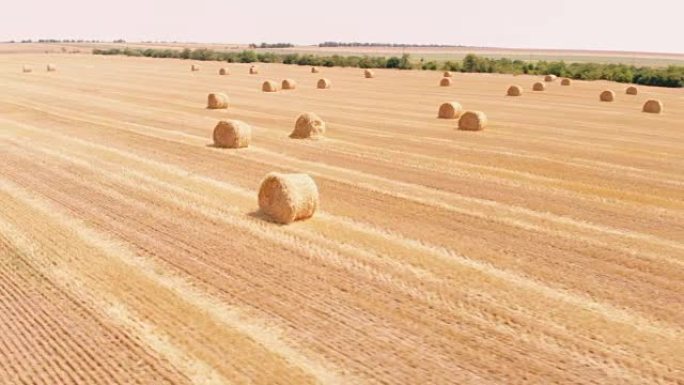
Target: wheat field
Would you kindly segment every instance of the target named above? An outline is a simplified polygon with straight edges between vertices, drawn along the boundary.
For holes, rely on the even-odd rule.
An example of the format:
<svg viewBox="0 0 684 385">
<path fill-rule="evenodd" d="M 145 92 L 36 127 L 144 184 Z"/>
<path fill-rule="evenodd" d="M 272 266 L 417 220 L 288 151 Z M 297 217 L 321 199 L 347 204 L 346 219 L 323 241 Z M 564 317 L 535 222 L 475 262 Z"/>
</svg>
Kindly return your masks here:
<svg viewBox="0 0 684 385">
<path fill-rule="evenodd" d="M 681 89 L 640 87 L 638 96 L 625 95 L 626 85 L 604 82 L 548 83 L 546 92 L 530 91 L 538 77 L 455 73 L 452 87 L 439 87 L 440 72 L 375 70 L 376 78 L 366 80 L 361 69 L 325 68 L 313 75 L 308 67 L 261 64 L 259 75 L 248 75 L 249 64 L 201 63 L 201 72 L 190 72 L 190 61 L 81 55 L 10 54 L 0 59 L 0 384 L 684 384 L 684 94 Z M 309 173 L 318 185 L 322 206 L 313 218 L 286 226 L 273 224 L 257 211 L 257 191 L 262 177 L 272 171 Z M 238 119 L 252 125 L 252 142 L 249 148 L 234 150 L 211 147 L 212 128 L 220 119 Z M 437 119 L 438 105 L 449 100 L 486 113 L 490 124 L 481 132 L 458 131 L 456 120 Z M 295 140 L 288 137 L 300 112 L 316 112 L 328 124 L 325 140 Z M 297 90 L 263 93 L 263 80 L 295 79 Z M 227 110 L 205 110 L 208 92 L 225 92 L 230 100 Z M 641 113 L 644 101 L 659 98 L 665 106 L 664 114 Z M 523 86 L 522 97 L 505 97 L 511 83 Z M 615 90 L 615 102 L 599 103 L 600 91 Z M 322 76 L 331 80 L 331 89 L 315 89 Z M 45 72 L 48 57 L 58 71 Z M 230 76 L 218 76 L 220 67 L 228 67 Z M 32 65 L 33 73 L 21 73 L 22 65 Z"/>
</svg>

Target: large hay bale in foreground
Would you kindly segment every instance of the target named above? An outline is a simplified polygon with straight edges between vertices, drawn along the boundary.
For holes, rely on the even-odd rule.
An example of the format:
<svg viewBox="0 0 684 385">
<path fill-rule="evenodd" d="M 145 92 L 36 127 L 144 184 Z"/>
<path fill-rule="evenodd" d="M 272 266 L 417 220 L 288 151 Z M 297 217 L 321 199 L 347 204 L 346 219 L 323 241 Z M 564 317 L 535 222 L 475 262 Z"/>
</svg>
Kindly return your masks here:
<svg viewBox="0 0 684 385">
<path fill-rule="evenodd" d="M 56 65 L 52 64 L 48 64 L 46 68 L 47 70 L 47 72 L 55 72 L 57 69 Z"/>
<path fill-rule="evenodd" d="M 443 76 L 444 77 L 450 78 L 454 75 L 449 71 L 444 71 Z"/>
<path fill-rule="evenodd" d="M 321 78 L 323 79 L 319 79 L 317 83 L 317 88 L 320 89 L 329 89 L 331 86 L 331 81 L 325 78 Z"/>
<path fill-rule="evenodd" d="M 24 65 L 22 68 L 22 72 L 25 73 L 31 73 L 32 71 L 32 67 L 28 66 L 29 65 Z"/>
<path fill-rule="evenodd" d="M 200 70 L 200 69 L 199 65 L 192 64 L 191 67 L 191 72 L 196 72 Z"/>
<path fill-rule="evenodd" d="M 277 85 L 275 82 L 268 80 L 267 80 L 262 83 L 262 91 L 265 92 L 276 92 L 277 90 Z"/>
<path fill-rule="evenodd" d="M 445 77 L 440 80 L 440 86 L 445 87 L 451 86 L 452 82 L 452 79 L 450 78 Z"/>
<path fill-rule="evenodd" d="M 249 74 L 258 74 L 259 72 L 259 71 L 258 67 L 254 66 L 251 66 L 249 70 Z"/>
<path fill-rule="evenodd" d="M 303 139 L 307 138 L 314 139 L 318 139 L 324 136 L 326 129 L 326 124 L 319 116 L 314 113 L 307 112 L 299 115 L 295 123 L 295 127 L 290 136 L 290 138 L 299 139 Z"/>
<path fill-rule="evenodd" d="M 238 120 L 221 120 L 215 127 L 213 133 L 213 139 L 215 147 L 226 148 L 243 148 L 249 146 L 251 139 L 251 127 L 247 124 Z"/>
<path fill-rule="evenodd" d="M 455 119 L 459 117 L 462 111 L 462 106 L 457 102 L 453 101 L 451 102 L 446 102 L 441 104 L 438 111 L 438 118 L 443 119 Z"/>
<path fill-rule="evenodd" d="M 545 86 L 544 83 L 540 82 L 535 82 L 533 86 L 533 91 L 543 91 L 545 90 Z"/>
<path fill-rule="evenodd" d="M 229 70 L 227 68 L 223 67 L 219 69 L 219 75 L 229 75 Z"/>
<path fill-rule="evenodd" d="M 364 72 L 365 79 L 366 78 L 374 78 L 375 76 L 374 72 L 373 71 L 369 69 L 365 69 Z"/>
<path fill-rule="evenodd" d="M 561 86 L 570 86 L 571 84 L 571 80 L 568 78 L 563 78 L 561 82 Z"/>
<path fill-rule="evenodd" d="M 460 130 L 477 131 L 484 129 L 486 126 L 488 121 L 486 116 L 483 112 L 479 111 L 467 111 L 460 116 L 458 127 Z"/>
<path fill-rule="evenodd" d="M 507 95 L 510 96 L 521 96 L 523 92 L 523 88 L 517 85 L 512 85 L 508 88 L 507 93 Z"/>
<path fill-rule="evenodd" d="M 549 74 L 551 75 L 546 75 L 544 79 L 545 81 L 546 82 L 554 82 L 556 79 L 557 78 L 556 75 L 555 75 Z"/>
<path fill-rule="evenodd" d="M 312 66 L 311 69 L 311 73 L 318 73 L 320 72 L 318 68 L 314 66 Z"/>
<path fill-rule="evenodd" d="M 636 95 L 638 94 L 638 90 L 635 86 L 631 86 L 626 89 L 626 94 L 631 95 Z"/>
<path fill-rule="evenodd" d="M 223 93 L 209 93 L 207 100 L 207 109 L 227 109 L 229 100 L 227 96 Z"/>
<path fill-rule="evenodd" d="M 282 81 L 281 88 L 284 90 L 292 90 L 296 88 L 296 83 L 294 80 L 290 79 L 285 79 Z"/>
<path fill-rule="evenodd" d="M 654 113 L 658 114 L 662 113 L 664 108 L 662 102 L 659 100 L 652 99 L 645 102 L 642 111 L 648 113 Z"/>
<path fill-rule="evenodd" d="M 262 212 L 268 216 L 275 222 L 283 224 L 288 224 L 295 221 L 312 217 L 316 211 L 319 205 L 319 193 L 315 182 L 309 175 L 300 173 L 292 173 L 290 174 L 273 172 L 268 174 L 261 183 L 260 189 L 258 195 L 258 203 Z"/>
<path fill-rule="evenodd" d="M 614 101 L 615 96 L 615 92 L 611 90 L 604 90 L 600 95 L 600 101 L 605 102 L 610 102 Z"/>
</svg>

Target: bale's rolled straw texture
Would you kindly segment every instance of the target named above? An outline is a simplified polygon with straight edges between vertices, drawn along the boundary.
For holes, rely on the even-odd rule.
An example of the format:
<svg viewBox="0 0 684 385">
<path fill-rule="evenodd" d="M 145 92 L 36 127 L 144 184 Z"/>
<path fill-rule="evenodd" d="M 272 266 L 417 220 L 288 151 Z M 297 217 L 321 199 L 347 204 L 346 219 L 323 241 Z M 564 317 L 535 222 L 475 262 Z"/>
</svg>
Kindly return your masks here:
<svg viewBox="0 0 684 385">
<path fill-rule="evenodd" d="M 326 124 L 319 116 L 314 113 L 307 113 L 309 112 L 299 115 L 295 123 L 295 127 L 290 136 L 290 138 L 299 139 L 303 139 L 307 138 L 314 139 L 318 139 L 324 136 L 326 129 Z"/>
<path fill-rule="evenodd" d="M 318 73 L 320 72 L 318 68 L 314 66 L 315 67 L 311 67 L 311 73 Z"/>
<path fill-rule="evenodd" d="M 459 117 L 462 111 L 462 107 L 459 102 L 452 101 L 454 102 L 446 102 L 441 104 L 439 108 L 438 114 L 438 118 L 443 119 L 455 119 Z"/>
<path fill-rule="evenodd" d="M 447 77 L 449 78 L 453 76 L 453 75 L 450 71 L 446 71 L 443 73 L 443 77 Z"/>
<path fill-rule="evenodd" d="M 636 95 L 638 94 L 638 90 L 635 86 L 631 86 L 626 89 L 626 94 L 631 95 Z"/>
<path fill-rule="evenodd" d="M 200 70 L 200 67 L 198 65 L 192 64 L 191 67 L 191 72 L 196 72 Z"/>
<path fill-rule="evenodd" d="M 508 88 L 507 93 L 507 95 L 510 96 L 521 96 L 523 92 L 522 87 L 521 87 L 517 85 L 512 85 Z"/>
<path fill-rule="evenodd" d="M 207 109 L 226 109 L 228 106 L 228 96 L 223 93 L 209 93 L 207 100 Z"/>
<path fill-rule="evenodd" d="M 445 87 L 451 86 L 452 82 L 452 79 L 450 78 L 445 77 L 440 80 L 440 86 Z"/>
<path fill-rule="evenodd" d="M 659 114 L 663 112 L 663 107 L 662 101 L 652 99 L 647 101 L 644 105 L 642 110 L 643 112 Z"/>
<path fill-rule="evenodd" d="M 544 83 L 540 82 L 535 82 L 533 86 L 533 91 L 543 91 L 545 90 L 545 86 Z"/>
<path fill-rule="evenodd" d="M 22 68 L 22 72 L 25 73 L 31 73 L 32 71 L 32 67 L 25 65 Z"/>
<path fill-rule="evenodd" d="M 282 81 L 281 88 L 284 90 L 292 90 L 296 88 L 296 83 L 294 80 L 290 79 L 285 79 Z"/>
<path fill-rule="evenodd" d="M 600 101 L 605 102 L 610 102 L 614 101 L 615 95 L 615 93 L 611 90 L 604 90 L 600 95 Z"/>
<path fill-rule="evenodd" d="M 229 75 L 229 70 L 227 68 L 223 67 L 219 69 L 219 75 Z"/>
<path fill-rule="evenodd" d="M 266 81 L 264 81 L 262 85 L 262 91 L 265 92 L 276 92 L 277 90 L 277 85 L 275 82 L 268 80 Z"/>
<path fill-rule="evenodd" d="M 251 139 L 251 127 L 247 124 L 241 121 L 235 120 L 226 120 L 222 121 L 219 121 L 215 127 L 213 133 L 213 139 L 215 147 L 226 148 L 243 148 L 249 146 Z"/>
<path fill-rule="evenodd" d="M 570 86 L 571 84 L 571 80 L 568 78 L 563 78 L 561 82 L 561 86 Z"/>
<path fill-rule="evenodd" d="M 374 78 L 375 76 L 374 72 L 373 71 L 369 69 L 365 69 L 364 72 L 365 79 L 366 78 Z"/>
<path fill-rule="evenodd" d="M 331 87 L 331 81 L 325 78 L 321 78 L 323 79 L 319 79 L 317 83 L 317 88 L 320 89 L 327 89 Z"/>
<path fill-rule="evenodd" d="M 486 115 L 480 111 L 467 111 L 460 116 L 458 127 L 460 130 L 477 131 L 484 129 L 488 123 Z"/>
<path fill-rule="evenodd" d="M 267 215 L 275 222 L 283 224 L 288 224 L 295 221 L 312 217 L 319 206 L 319 193 L 316 184 L 312 178 L 306 174 L 294 173 L 289 174 L 272 172 L 268 174 L 264 179 L 261 184 L 258 196 L 258 200 L 259 206 L 262 212 Z"/>
<path fill-rule="evenodd" d="M 547 82 L 551 82 L 555 81 L 557 77 L 555 76 L 557 75 L 546 75 L 544 79 Z"/>
<path fill-rule="evenodd" d="M 249 70 L 249 74 L 258 74 L 259 72 L 258 67 L 255 66 L 251 66 Z"/>
<path fill-rule="evenodd" d="M 57 69 L 55 65 L 53 64 L 48 64 L 46 68 L 47 70 L 47 72 L 55 72 Z"/>
</svg>

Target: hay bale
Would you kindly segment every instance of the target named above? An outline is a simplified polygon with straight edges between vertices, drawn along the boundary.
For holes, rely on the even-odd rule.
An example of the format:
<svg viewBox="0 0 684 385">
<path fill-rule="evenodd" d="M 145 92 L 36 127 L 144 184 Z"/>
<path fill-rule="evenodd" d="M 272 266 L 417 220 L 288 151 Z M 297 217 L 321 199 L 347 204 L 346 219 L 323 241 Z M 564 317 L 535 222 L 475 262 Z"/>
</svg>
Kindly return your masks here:
<svg viewBox="0 0 684 385">
<path fill-rule="evenodd" d="M 277 90 L 277 86 L 275 82 L 268 80 L 266 81 L 264 81 L 262 85 L 262 91 L 265 92 L 276 92 Z"/>
<path fill-rule="evenodd" d="M 444 71 L 443 76 L 443 77 L 450 78 L 454 75 L 449 71 Z"/>
<path fill-rule="evenodd" d="M 533 91 L 544 91 L 545 89 L 545 84 L 541 82 L 535 82 L 533 86 Z"/>
<path fill-rule="evenodd" d="M 223 67 L 219 69 L 219 75 L 229 75 L 229 70 L 227 68 Z"/>
<path fill-rule="evenodd" d="M 259 72 L 258 67 L 257 67 L 253 65 L 254 66 L 251 66 L 249 70 L 249 74 L 258 74 Z"/>
<path fill-rule="evenodd" d="M 314 66 L 312 66 L 311 69 L 311 73 L 318 73 L 320 72 L 318 68 Z"/>
<path fill-rule="evenodd" d="M 452 82 L 452 79 L 450 78 L 445 77 L 440 80 L 440 86 L 442 87 L 446 87 L 451 86 Z"/>
<path fill-rule="evenodd" d="M 638 90 L 635 86 L 631 86 L 626 89 L 626 94 L 631 95 L 636 95 L 638 94 Z"/>
<path fill-rule="evenodd" d="M 317 88 L 320 89 L 328 89 L 331 87 L 331 83 L 328 79 L 324 78 L 322 78 L 318 80 L 317 84 Z"/>
<path fill-rule="evenodd" d="M 290 79 L 285 79 L 282 81 L 281 88 L 284 90 L 292 90 L 296 88 L 296 83 L 294 80 Z"/>
<path fill-rule="evenodd" d="M 223 93 L 209 93 L 207 100 L 207 109 L 224 109 L 228 108 L 228 96 Z"/>
<path fill-rule="evenodd" d="M 191 72 L 196 72 L 200 70 L 200 69 L 199 65 L 192 64 L 191 67 Z"/>
<path fill-rule="evenodd" d="M 458 127 L 461 130 L 478 131 L 484 129 L 486 126 L 488 121 L 486 116 L 483 112 L 479 111 L 467 111 L 461 115 L 459 120 Z"/>
<path fill-rule="evenodd" d="M 450 102 L 446 102 L 441 104 L 439 108 L 438 114 L 438 118 L 443 119 L 455 119 L 459 117 L 462 111 L 462 106 L 457 102 L 454 101 Z"/>
<path fill-rule="evenodd" d="M 366 78 L 374 78 L 375 76 L 374 72 L 373 71 L 369 69 L 365 69 L 364 72 L 365 79 Z"/>
<path fill-rule="evenodd" d="M 561 82 L 561 86 L 570 86 L 571 84 L 571 80 L 568 78 L 563 78 Z"/>
<path fill-rule="evenodd" d="M 25 73 L 31 73 L 32 71 L 32 67 L 28 66 L 29 65 L 24 65 L 22 68 L 22 72 Z"/>
<path fill-rule="evenodd" d="M 309 175 L 301 173 L 280 173 L 275 172 L 267 174 L 261 184 L 258 195 L 258 202 L 261 212 L 270 217 L 274 222 L 282 224 L 288 224 L 297 220 L 306 219 L 312 217 L 318 208 L 319 204 L 319 194 L 317 186 L 313 179 Z"/>
<path fill-rule="evenodd" d="M 55 72 L 57 69 L 55 65 L 53 64 L 48 64 L 46 68 L 47 70 L 47 72 Z"/>
<path fill-rule="evenodd" d="M 510 96 L 521 96 L 523 92 L 522 87 L 521 87 L 517 85 L 512 85 L 508 88 L 507 93 L 507 95 Z"/>
<path fill-rule="evenodd" d="M 610 102 L 614 101 L 615 95 L 615 93 L 611 90 L 604 90 L 600 95 L 600 101 L 605 102 Z"/>
<path fill-rule="evenodd" d="M 552 82 L 556 80 L 556 75 L 555 75 L 549 74 L 551 75 L 546 75 L 544 79 L 545 82 Z"/>
<path fill-rule="evenodd" d="M 238 120 L 221 120 L 215 127 L 213 133 L 213 139 L 215 147 L 224 148 L 243 148 L 249 146 L 251 139 L 251 127 L 247 124 Z"/>
<path fill-rule="evenodd" d="M 664 108 L 662 102 L 659 100 L 652 99 L 645 102 L 645 103 L 642 111 L 648 113 L 654 113 L 658 114 L 662 113 Z"/>
<path fill-rule="evenodd" d="M 318 139 L 324 136 L 326 129 L 326 124 L 319 116 L 314 113 L 307 112 L 299 115 L 295 123 L 295 127 L 290 136 L 290 138 L 299 139 L 304 139 L 308 138 L 313 139 Z"/>
</svg>

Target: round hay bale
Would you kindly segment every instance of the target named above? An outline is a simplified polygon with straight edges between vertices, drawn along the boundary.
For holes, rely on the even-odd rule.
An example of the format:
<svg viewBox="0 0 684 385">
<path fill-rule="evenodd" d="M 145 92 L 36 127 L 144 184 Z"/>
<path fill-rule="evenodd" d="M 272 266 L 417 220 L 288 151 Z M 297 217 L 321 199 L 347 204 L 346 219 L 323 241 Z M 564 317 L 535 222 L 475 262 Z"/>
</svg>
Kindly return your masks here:
<svg viewBox="0 0 684 385">
<path fill-rule="evenodd" d="M 243 148 L 249 146 L 251 139 L 251 127 L 247 124 L 238 120 L 222 120 L 214 127 L 213 136 L 214 146 L 221 148 Z"/>
<path fill-rule="evenodd" d="M 555 75 L 549 74 L 551 75 L 546 75 L 544 79 L 545 82 L 552 82 L 556 80 L 556 75 Z"/>
<path fill-rule="evenodd" d="M 364 72 L 365 79 L 366 78 L 374 78 L 375 76 L 374 72 L 373 71 L 369 69 L 365 69 Z"/>
<path fill-rule="evenodd" d="M 259 72 L 258 67 L 255 66 L 251 66 L 249 70 L 249 74 L 258 74 Z"/>
<path fill-rule="evenodd" d="M 486 126 L 488 121 L 486 116 L 483 112 L 479 111 L 467 111 L 461 115 L 459 120 L 458 127 L 460 130 L 477 131 L 484 129 Z"/>
<path fill-rule="evenodd" d="M 228 96 L 223 93 L 209 93 L 207 100 L 207 109 L 224 109 L 228 108 Z"/>
<path fill-rule="evenodd" d="M 521 96 L 523 92 L 523 88 L 517 85 L 512 85 L 508 88 L 507 93 L 507 95 L 510 96 Z"/>
<path fill-rule="evenodd" d="M 444 71 L 443 76 L 443 77 L 450 78 L 454 75 L 449 71 Z"/>
<path fill-rule="evenodd" d="M 563 78 L 561 82 L 561 86 L 570 86 L 571 84 L 571 79 L 567 78 Z"/>
<path fill-rule="evenodd" d="M 445 87 L 451 86 L 452 82 L 452 79 L 450 78 L 445 77 L 440 80 L 440 86 Z"/>
<path fill-rule="evenodd" d="M 326 129 L 326 124 L 319 116 L 314 113 L 307 112 L 299 115 L 295 123 L 295 127 L 290 136 L 290 138 L 299 139 L 304 139 L 308 138 L 313 139 L 318 139 L 324 136 Z"/>
<path fill-rule="evenodd" d="M 626 94 L 631 95 L 636 95 L 638 94 L 638 90 L 635 86 L 631 86 L 626 89 Z"/>
<path fill-rule="evenodd" d="M 614 92 L 611 90 L 604 90 L 600 95 L 600 101 L 605 102 L 610 102 L 614 101 L 615 96 L 615 92 Z"/>
<path fill-rule="evenodd" d="M 663 112 L 664 106 L 663 108 L 663 103 L 659 100 L 652 99 L 645 102 L 645 103 L 642 111 L 648 113 L 654 113 L 659 114 Z"/>
<path fill-rule="evenodd" d="M 284 90 L 292 90 L 296 88 L 296 83 L 294 80 L 290 79 L 285 79 L 282 81 L 281 88 Z"/>
<path fill-rule="evenodd" d="M 47 70 L 47 72 L 55 72 L 57 69 L 55 65 L 53 64 L 48 64 L 46 68 Z"/>
<path fill-rule="evenodd" d="M 311 73 L 318 73 L 320 72 L 318 68 L 314 66 L 312 66 L 311 69 Z"/>
<path fill-rule="evenodd" d="M 320 89 L 329 89 L 331 86 L 331 81 L 325 78 L 322 78 L 318 80 L 317 84 L 317 88 Z"/>
<path fill-rule="evenodd" d="M 22 72 L 25 73 L 31 73 L 32 71 L 32 67 L 28 66 L 29 65 L 24 65 L 22 68 Z"/>
<path fill-rule="evenodd" d="M 223 67 L 219 69 L 219 75 L 229 75 L 229 70 L 227 68 Z"/>
<path fill-rule="evenodd" d="M 453 101 L 451 102 L 446 102 L 441 104 L 438 111 L 438 118 L 443 119 L 455 119 L 459 117 L 462 111 L 462 106 L 457 102 Z"/>
<path fill-rule="evenodd" d="M 262 212 L 271 218 L 274 222 L 282 224 L 288 224 L 297 220 L 306 219 L 312 217 L 316 211 L 319 205 L 319 194 L 317 186 L 313 179 L 309 175 L 301 173 L 280 173 L 274 172 L 266 175 L 261 184 L 258 195 L 258 203 Z"/>
<path fill-rule="evenodd" d="M 535 82 L 533 86 L 533 91 L 544 91 L 545 89 L 545 84 L 541 82 Z"/>
<path fill-rule="evenodd" d="M 276 92 L 277 90 L 277 85 L 275 82 L 268 80 L 266 81 L 264 81 L 262 85 L 262 91 L 265 92 Z"/>
<path fill-rule="evenodd" d="M 192 64 L 191 67 L 191 72 L 196 72 L 200 70 L 200 69 L 199 65 Z"/>
</svg>

